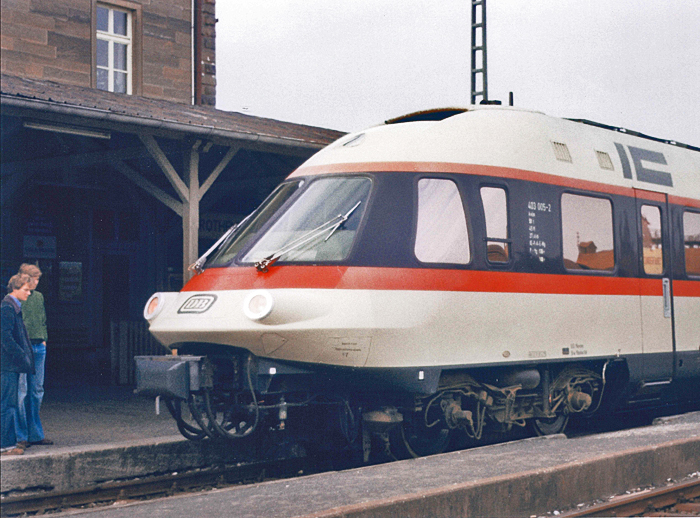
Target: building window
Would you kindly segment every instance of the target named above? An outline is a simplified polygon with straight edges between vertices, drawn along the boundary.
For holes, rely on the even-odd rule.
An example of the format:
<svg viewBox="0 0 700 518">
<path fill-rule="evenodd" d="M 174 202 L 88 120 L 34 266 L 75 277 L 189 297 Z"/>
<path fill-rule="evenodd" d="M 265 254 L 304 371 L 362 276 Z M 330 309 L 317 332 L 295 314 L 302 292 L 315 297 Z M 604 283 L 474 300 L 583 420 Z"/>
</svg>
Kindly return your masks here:
<svg viewBox="0 0 700 518">
<path fill-rule="evenodd" d="M 489 262 L 509 262 L 508 223 L 507 198 L 505 189 L 494 187 L 482 187 L 480 190 L 484 211 L 486 225 L 487 241 L 487 257 Z"/>
<path fill-rule="evenodd" d="M 98 4 L 96 10 L 96 87 L 101 90 L 128 94 L 132 94 L 132 60 L 133 48 L 132 13 L 126 10 L 116 8 L 102 4 Z"/>
<path fill-rule="evenodd" d="M 700 213 L 689 212 L 685 212 L 683 218 L 685 258 L 686 273 L 689 275 L 700 275 Z"/>
<path fill-rule="evenodd" d="M 569 194 L 563 194 L 561 201 L 562 229 L 562 241 L 564 266 L 571 270 L 613 270 L 615 265 L 612 208 L 610 200 L 595 197 Z"/>
<path fill-rule="evenodd" d="M 470 261 L 469 239 L 466 218 L 463 204 L 456 184 L 450 180 L 436 179 L 421 179 L 418 183 L 418 214 L 414 252 L 418 260 L 428 263 L 442 263 L 465 264 Z"/>
</svg>

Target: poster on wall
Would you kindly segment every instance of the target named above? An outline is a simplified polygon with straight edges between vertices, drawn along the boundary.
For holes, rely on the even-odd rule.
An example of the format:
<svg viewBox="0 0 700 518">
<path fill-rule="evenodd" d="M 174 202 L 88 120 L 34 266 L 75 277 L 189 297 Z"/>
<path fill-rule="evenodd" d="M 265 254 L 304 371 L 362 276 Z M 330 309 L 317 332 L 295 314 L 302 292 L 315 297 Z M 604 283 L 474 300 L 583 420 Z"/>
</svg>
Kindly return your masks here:
<svg viewBox="0 0 700 518">
<path fill-rule="evenodd" d="M 23 238 L 23 258 L 42 259 L 56 259 L 56 236 L 47 236 L 25 235 Z"/>
<path fill-rule="evenodd" d="M 80 302 L 82 295 L 82 262 L 69 262 L 61 261 L 59 264 L 59 300 L 63 302 Z"/>
</svg>

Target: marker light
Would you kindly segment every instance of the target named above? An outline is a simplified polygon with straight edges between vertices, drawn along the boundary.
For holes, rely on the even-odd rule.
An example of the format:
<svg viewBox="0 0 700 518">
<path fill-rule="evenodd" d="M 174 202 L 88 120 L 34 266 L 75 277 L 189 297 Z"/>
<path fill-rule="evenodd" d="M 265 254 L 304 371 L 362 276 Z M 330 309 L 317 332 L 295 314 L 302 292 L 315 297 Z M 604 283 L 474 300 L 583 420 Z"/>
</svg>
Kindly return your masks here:
<svg viewBox="0 0 700 518">
<path fill-rule="evenodd" d="M 261 320 L 268 316 L 272 311 L 274 304 L 273 299 L 269 292 L 261 290 L 257 290 L 250 293 L 245 299 L 243 305 L 244 314 L 251 320 Z"/>
<path fill-rule="evenodd" d="M 161 293 L 156 293 L 150 297 L 145 306 L 143 315 L 146 320 L 151 320 L 161 311 L 165 304 L 165 296 Z"/>
</svg>

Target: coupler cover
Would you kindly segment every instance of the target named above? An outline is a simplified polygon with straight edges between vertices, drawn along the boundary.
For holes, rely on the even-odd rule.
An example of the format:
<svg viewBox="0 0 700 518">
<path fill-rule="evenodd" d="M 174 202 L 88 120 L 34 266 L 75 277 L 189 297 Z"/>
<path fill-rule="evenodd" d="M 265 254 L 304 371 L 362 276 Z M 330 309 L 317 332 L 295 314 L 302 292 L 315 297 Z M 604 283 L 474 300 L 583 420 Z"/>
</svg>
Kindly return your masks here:
<svg viewBox="0 0 700 518">
<path fill-rule="evenodd" d="M 190 392 L 195 392 L 204 387 L 212 387 L 212 372 L 207 359 L 203 356 L 136 356 L 136 394 L 150 396 L 161 396 L 187 400 Z"/>
</svg>

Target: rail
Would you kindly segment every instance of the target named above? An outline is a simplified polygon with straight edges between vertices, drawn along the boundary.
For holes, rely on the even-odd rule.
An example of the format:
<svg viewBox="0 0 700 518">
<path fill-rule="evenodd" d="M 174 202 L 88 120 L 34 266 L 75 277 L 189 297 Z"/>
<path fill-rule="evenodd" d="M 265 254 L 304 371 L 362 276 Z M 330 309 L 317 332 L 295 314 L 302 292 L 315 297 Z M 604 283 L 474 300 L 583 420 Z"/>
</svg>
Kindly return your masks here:
<svg viewBox="0 0 700 518">
<path fill-rule="evenodd" d="M 316 472 L 316 468 L 308 458 L 295 458 L 291 459 L 260 462 L 200 470 L 129 480 L 109 482 L 86 488 L 66 491 L 51 491 L 39 494 L 15 495 L 3 497 L 1 501 L 0 516 L 4 517 L 28 515 L 88 506 L 103 506 L 131 500 L 170 496 L 176 493 L 209 487 L 218 487 L 249 482 L 258 482 L 269 479 L 287 478 L 298 475 L 300 471 L 306 474 Z"/>
<path fill-rule="evenodd" d="M 618 497 L 614 497 L 611 501 L 570 512 L 565 512 L 559 515 L 560 518 L 616 516 L 616 517 L 643 516 L 700 516 L 700 477 L 664 487 Z"/>
</svg>

